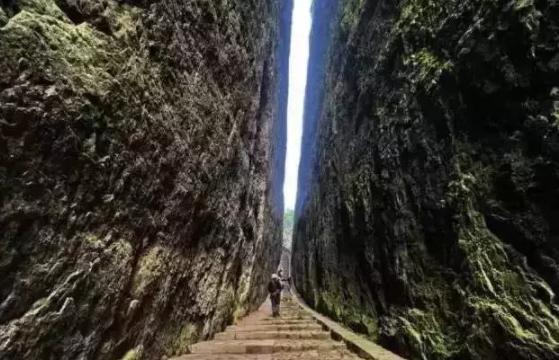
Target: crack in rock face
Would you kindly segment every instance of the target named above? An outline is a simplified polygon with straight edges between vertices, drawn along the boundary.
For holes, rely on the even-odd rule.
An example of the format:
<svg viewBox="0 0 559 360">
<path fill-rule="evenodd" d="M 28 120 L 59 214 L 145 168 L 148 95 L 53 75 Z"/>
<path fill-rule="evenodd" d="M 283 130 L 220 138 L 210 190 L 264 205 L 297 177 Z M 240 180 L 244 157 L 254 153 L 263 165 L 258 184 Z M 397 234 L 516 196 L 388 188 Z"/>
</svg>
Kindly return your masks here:
<svg viewBox="0 0 559 360">
<path fill-rule="evenodd" d="M 0 359 L 155 359 L 184 353 L 189 344 L 212 335 L 264 301 L 266 280 L 277 264 L 281 253 L 281 186 L 285 133 L 285 110 L 280 117 L 278 98 L 279 64 L 289 55 L 278 51 L 279 34 L 285 34 L 285 21 L 279 21 L 287 6 L 276 2 L 212 1 L 6 0 L 0 2 Z"/>
<path fill-rule="evenodd" d="M 393 1 L 349 0 L 324 2 L 314 8 L 303 154 L 293 249 L 292 270 L 297 288 L 312 306 L 409 359 L 559 359 L 559 310 L 556 295 L 559 290 L 559 78 L 559 3 L 555 1 L 427 1 L 413 0 Z"/>
</svg>

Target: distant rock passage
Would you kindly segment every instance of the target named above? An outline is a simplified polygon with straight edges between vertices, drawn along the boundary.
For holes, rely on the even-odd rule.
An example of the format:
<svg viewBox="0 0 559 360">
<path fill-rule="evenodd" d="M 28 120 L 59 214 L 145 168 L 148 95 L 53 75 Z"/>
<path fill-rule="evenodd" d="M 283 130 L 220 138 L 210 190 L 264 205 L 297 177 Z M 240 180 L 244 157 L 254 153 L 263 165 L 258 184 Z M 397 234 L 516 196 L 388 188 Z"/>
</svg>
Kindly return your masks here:
<svg viewBox="0 0 559 360">
<path fill-rule="evenodd" d="M 327 0 L 315 3 L 304 135 L 292 261 L 295 284 L 310 305 L 410 359 L 515 359 L 559 359 L 559 349 L 559 250 L 559 3 L 555 1 L 493 1 L 471 0 L 421 1 Z"/>
<path fill-rule="evenodd" d="M 0 359 L 156 359 L 184 352 L 188 344 L 212 334 L 241 315 L 261 304 L 264 298 L 265 283 L 279 261 L 281 249 L 282 186 L 285 133 L 285 94 L 291 1 L 215 1 L 13 0 L 0 2 Z"/>
</svg>

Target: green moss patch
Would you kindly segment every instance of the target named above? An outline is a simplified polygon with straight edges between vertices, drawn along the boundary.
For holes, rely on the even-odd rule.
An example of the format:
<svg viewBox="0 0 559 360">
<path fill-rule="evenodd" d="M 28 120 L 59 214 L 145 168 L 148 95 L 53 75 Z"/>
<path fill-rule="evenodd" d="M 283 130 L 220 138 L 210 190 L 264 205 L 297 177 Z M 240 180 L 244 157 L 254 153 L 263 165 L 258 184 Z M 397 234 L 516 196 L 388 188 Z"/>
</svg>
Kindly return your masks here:
<svg viewBox="0 0 559 360">
<path fill-rule="evenodd" d="M 411 77 L 413 82 L 419 84 L 428 91 L 432 89 L 437 83 L 442 74 L 446 71 L 452 71 L 452 64 L 450 61 L 442 59 L 433 53 L 426 49 L 422 49 L 419 51 L 412 54 L 404 60 L 404 64 L 411 67 L 412 75 Z"/>
<path fill-rule="evenodd" d="M 68 20 L 63 13 L 52 0 L 22 2 L 22 10 L 10 20 L 8 24 L 0 31 L 0 48 L 3 54 L 7 54 L 10 67 L 15 69 L 21 62 L 20 58 L 26 59 L 26 68 L 34 72 L 39 72 L 44 76 L 64 82 L 69 85 L 78 93 L 85 92 L 98 95 L 106 95 L 109 90 L 116 82 L 115 76 L 125 64 L 129 55 L 122 48 L 115 39 L 100 32 L 87 23 L 75 25 Z M 133 25 L 137 15 L 130 7 L 121 6 L 115 9 L 118 21 L 122 24 L 120 36 L 124 37 L 126 33 L 134 31 Z M 26 44 L 25 48 L 20 44 Z"/>
<path fill-rule="evenodd" d="M 175 356 L 187 353 L 188 351 L 188 346 L 194 343 L 199 339 L 201 330 L 201 326 L 198 324 L 188 322 L 175 328 L 175 330 L 168 332 L 163 341 L 165 345 L 165 354 L 168 356 Z"/>
<path fill-rule="evenodd" d="M 357 304 L 354 304 L 353 301 L 347 299 L 343 299 L 335 292 L 318 292 L 316 300 L 316 310 L 329 316 L 333 319 L 343 323 L 353 330 L 366 335 L 376 340 L 378 336 L 378 324 L 376 316 Z"/>
<path fill-rule="evenodd" d="M 122 358 L 121 360 L 138 360 L 142 359 L 143 351 L 144 350 L 140 347 L 138 347 L 128 351 Z"/>
<path fill-rule="evenodd" d="M 341 10 L 340 28 L 342 32 L 346 34 L 350 33 L 357 24 L 359 20 L 359 14 L 363 5 L 365 1 L 363 0 L 348 0 L 343 2 L 343 6 Z"/>
<path fill-rule="evenodd" d="M 131 291 L 133 296 L 139 298 L 162 276 L 166 268 L 166 265 L 168 260 L 166 251 L 162 247 L 156 246 L 151 248 L 148 252 L 139 259 L 134 277 L 133 279 Z"/>
</svg>

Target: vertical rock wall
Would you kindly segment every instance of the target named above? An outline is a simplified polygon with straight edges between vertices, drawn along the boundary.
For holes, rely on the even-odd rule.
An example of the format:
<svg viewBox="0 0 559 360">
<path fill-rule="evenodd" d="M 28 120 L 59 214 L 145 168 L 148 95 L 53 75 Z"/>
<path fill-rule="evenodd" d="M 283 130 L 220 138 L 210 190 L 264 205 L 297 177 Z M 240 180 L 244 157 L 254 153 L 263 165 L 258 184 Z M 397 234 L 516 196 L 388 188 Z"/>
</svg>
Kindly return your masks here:
<svg viewBox="0 0 559 360">
<path fill-rule="evenodd" d="M 267 275 L 277 267 L 281 251 L 282 181 L 285 140 L 285 102 L 279 95 L 286 86 L 286 71 L 290 10 L 289 3 L 273 1 L 12 0 L 0 2 L 0 359 L 154 359 L 184 352 L 189 343 L 209 336 L 264 300 Z"/>
<path fill-rule="evenodd" d="M 325 0 L 321 1 L 313 1 L 312 10 L 312 24 L 310 36 L 308 70 L 304 108 L 303 131 L 301 155 L 298 176 L 298 187 L 295 214 L 297 216 L 300 212 L 307 199 L 308 195 L 309 184 L 315 173 L 316 155 L 315 142 L 316 144 L 317 125 L 325 90 L 323 86 L 323 79 L 328 59 L 327 52 L 332 34 L 331 30 L 335 23 L 335 13 L 339 0 Z"/>
<path fill-rule="evenodd" d="M 505 1 L 466 0 L 424 1 L 343 0 L 329 13 L 315 3 L 313 35 L 324 21 L 329 22 L 330 37 L 314 38 L 311 48 L 321 48 L 326 65 L 310 64 L 308 99 L 319 98 L 318 104 L 307 105 L 305 117 L 306 158 L 302 170 L 310 176 L 301 183 L 292 262 L 296 286 L 311 305 L 410 359 L 559 359 L 559 309 L 556 294 L 559 290 L 559 3 L 555 0 Z"/>
</svg>

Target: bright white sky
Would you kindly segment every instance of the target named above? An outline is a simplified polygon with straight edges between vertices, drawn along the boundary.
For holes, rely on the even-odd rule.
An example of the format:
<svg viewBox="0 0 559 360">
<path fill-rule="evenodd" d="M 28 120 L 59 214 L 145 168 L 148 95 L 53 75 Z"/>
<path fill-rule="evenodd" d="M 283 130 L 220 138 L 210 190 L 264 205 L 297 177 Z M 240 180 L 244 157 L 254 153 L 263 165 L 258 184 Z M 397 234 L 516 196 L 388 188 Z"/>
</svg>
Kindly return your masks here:
<svg viewBox="0 0 559 360">
<path fill-rule="evenodd" d="M 295 205 L 297 189 L 298 169 L 300 157 L 304 106 L 305 90 L 307 75 L 307 66 L 309 54 L 309 38 L 311 26 L 311 10 L 312 0 L 294 0 L 294 6 L 292 22 L 289 80 L 288 108 L 287 131 L 287 145 L 286 168 L 284 184 L 284 189 L 285 205 L 286 209 L 294 209 Z"/>
</svg>

